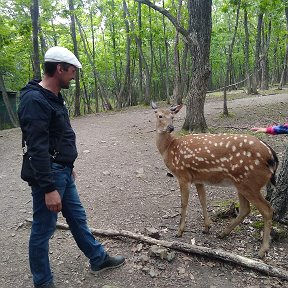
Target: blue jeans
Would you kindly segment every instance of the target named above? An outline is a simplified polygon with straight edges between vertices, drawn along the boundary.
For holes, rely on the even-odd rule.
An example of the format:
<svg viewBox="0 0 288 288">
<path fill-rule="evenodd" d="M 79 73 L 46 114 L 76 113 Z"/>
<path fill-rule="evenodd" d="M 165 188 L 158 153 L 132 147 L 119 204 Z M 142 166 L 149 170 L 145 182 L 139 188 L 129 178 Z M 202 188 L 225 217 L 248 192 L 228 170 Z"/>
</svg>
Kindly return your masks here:
<svg viewBox="0 0 288 288">
<path fill-rule="evenodd" d="M 64 217 L 78 246 L 81 250 L 90 260 L 90 265 L 100 265 L 104 260 L 106 253 L 102 245 L 93 236 L 87 225 L 86 214 L 79 197 L 72 173 L 72 168 L 54 163 L 52 163 L 52 169 L 55 185 L 61 196 L 62 202 L 62 213 Z M 47 209 L 45 202 L 45 197 L 44 193 L 40 192 L 38 186 L 32 186 L 33 208 L 33 220 L 29 244 L 29 256 L 30 268 L 32 273 L 35 286 L 52 282 L 53 278 L 49 262 L 49 240 L 53 234 L 56 228 L 56 223 L 58 214 Z"/>
</svg>

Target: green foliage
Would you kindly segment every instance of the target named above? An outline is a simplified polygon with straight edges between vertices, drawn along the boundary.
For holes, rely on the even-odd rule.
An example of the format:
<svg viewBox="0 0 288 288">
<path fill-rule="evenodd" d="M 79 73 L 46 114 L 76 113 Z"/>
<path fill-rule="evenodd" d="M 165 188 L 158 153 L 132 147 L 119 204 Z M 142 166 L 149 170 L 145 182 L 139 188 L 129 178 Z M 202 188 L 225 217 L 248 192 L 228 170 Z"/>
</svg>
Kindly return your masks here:
<svg viewBox="0 0 288 288">
<path fill-rule="evenodd" d="M 84 1 L 74 0 L 75 13 L 86 39 L 85 46 L 82 40 L 78 25 L 76 28 L 80 62 L 83 64 L 83 78 L 81 84 L 81 92 L 86 84 L 87 94 L 99 93 L 99 81 L 104 83 L 106 95 L 114 103 L 118 102 L 116 98 L 125 77 L 127 35 L 131 41 L 130 53 L 131 61 L 130 69 L 131 73 L 131 93 L 141 101 L 141 93 L 139 85 L 141 76 L 144 87 L 147 82 L 143 68 L 139 71 L 139 50 L 136 42 L 137 38 L 141 40 L 144 58 L 149 68 L 151 77 L 151 99 L 166 99 L 165 78 L 168 74 L 169 91 L 172 95 L 175 72 L 174 61 L 174 44 L 176 32 L 175 28 L 168 19 L 158 12 L 145 5 L 141 5 L 141 28 L 139 24 L 139 4 L 133 0 L 126 1 L 129 12 L 127 19 L 129 23 L 129 35 L 126 31 L 122 0 Z M 19 90 L 33 75 L 31 60 L 32 50 L 32 37 L 30 8 L 31 0 L 0 0 L 0 68 L 5 77 L 5 84 L 11 90 Z M 245 32 L 243 27 L 244 13 L 244 7 L 248 13 L 248 24 L 250 48 L 249 53 L 249 63 L 251 71 L 255 63 L 254 55 L 256 42 L 258 14 L 264 12 L 263 23 L 263 40 L 268 34 L 268 25 L 271 20 L 272 26 L 268 57 L 270 73 L 275 70 L 278 74 L 278 80 L 281 72 L 287 40 L 286 20 L 284 10 L 285 1 L 279 0 L 242 0 L 239 18 L 239 26 L 233 52 L 231 81 L 236 82 L 245 79 L 244 56 Z M 212 17 L 213 25 L 210 54 L 212 75 L 208 90 L 221 89 L 224 84 L 227 56 L 235 24 L 238 0 L 213 0 Z M 40 34 L 43 38 L 46 46 L 61 45 L 73 50 L 73 46 L 70 29 L 70 16 L 67 2 L 52 0 L 40 1 Z M 185 0 L 181 8 L 180 25 L 187 30 L 189 26 L 188 4 Z M 157 4 L 163 6 L 173 16 L 177 18 L 178 2 L 166 0 Z M 180 60 L 182 60 L 185 44 L 180 35 L 178 48 Z M 84 48 L 86 46 L 90 58 L 93 50 L 92 28 L 94 35 L 95 58 L 91 64 Z M 189 51 L 187 63 L 189 79 L 193 78 Z M 40 57 L 43 61 L 45 47 L 40 46 Z M 99 76 L 96 80 L 96 92 L 93 68 L 95 68 Z M 168 56 L 169 66 L 166 68 L 166 43 L 168 48 Z M 66 96 L 71 98 L 71 104 L 73 107 L 73 90 Z"/>
</svg>

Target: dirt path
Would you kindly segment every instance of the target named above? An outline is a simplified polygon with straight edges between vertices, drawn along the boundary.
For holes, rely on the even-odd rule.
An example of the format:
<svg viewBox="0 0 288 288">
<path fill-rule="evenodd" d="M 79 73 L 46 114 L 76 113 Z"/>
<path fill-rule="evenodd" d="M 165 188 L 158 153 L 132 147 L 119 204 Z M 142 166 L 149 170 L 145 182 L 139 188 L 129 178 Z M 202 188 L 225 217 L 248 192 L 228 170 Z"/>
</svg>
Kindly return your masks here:
<svg viewBox="0 0 288 288">
<path fill-rule="evenodd" d="M 131 108 L 119 113 L 106 113 L 73 119 L 72 124 L 76 132 L 79 154 L 76 164 L 78 189 L 87 212 L 90 226 L 96 228 L 126 229 L 135 232 L 141 232 L 148 227 L 154 227 L 160 231 L 161 238 L 167 240 L 175 240 L 174 235 L 178 226 L 180 202 L 178 186 L 175 179 L 166 177 L 166 170 L 154 143 L 154 115 L 151 109 Z M 149 247 L 127 239 L 100 239 L 111 254 L 120 253 L 127 257 L 127 262 L 124 267 L 96 278 L 88 273 L 87 260 L 77 248 L 69 231 L 57 231 L 51 241 L 51 263 L 54 270 L 57 287 L 98 287 L 138 288 L 155 287 L 169 287 L 173 288 L 192 287 L 208 288 L 243 287 L 288 287 L 288 283 L 284 283 L 274 278 L 270 278 L 242 268 L 213 260 L 177 252 L 175 258 L 171 263 L 160 259 L 148 258 L 148 262 L 142 263 Z M 19 173 L 21 158 L 21 135 L 19 129 L 0 131 L 0 193 L 1 229 L 0 244 L 2 249 L 0 265 L 0 288 L 32 287 L 27 254 L 30 227 L 25 223 L 25 219 L 31 218 L 31 199 L 29 188 L 19 178 Z M 269 124 L 273 120 L 283 122 L 287 115 L 288 95 L 283 94 L 232 100 L 227 104 L 234 117 L 224 118 L 220 117 L 223 102 L 208 102 L 204 108 L 208 125 L 214 132 L 220 132 L 228 126 L 238 129 L 255 125 Z M 259 232 L 252 224 L 261 219 L 257 213 L 251 215 L 239 229 L 234 231 L 227 240 L 219 240 L 216 236 L 221 227 L 227 224 L 227 219 L 216 221 L 209 235 L 201 234 L 202 220 L 201 211 L 194 188 L 192 188 L 187 221 L 187 231 L 181 241 L 189 242 L 213 248 L 219 248 L 249 257 L 253 257 L 261 242 Z M 210 212 L 213 216 L 224 203 L 236 198 L 234 192 L 228 189 L 208 187 L 208 193 Z M 283 239 L 273 244 L 265 262 L 285 268 L 287 267 L 287 240 Z M 284 136 L 274 137 L 263 135 L 263 139 L 272 145 L 281 157 L 288 139 Z M 176 130 L 180 129 L 185 115 L 185 108 L 176 120 Z M 153 270 L 157 276 L 148 275 Z M 60 222 L 66 221 L 60 216 Z"/>
</svg>

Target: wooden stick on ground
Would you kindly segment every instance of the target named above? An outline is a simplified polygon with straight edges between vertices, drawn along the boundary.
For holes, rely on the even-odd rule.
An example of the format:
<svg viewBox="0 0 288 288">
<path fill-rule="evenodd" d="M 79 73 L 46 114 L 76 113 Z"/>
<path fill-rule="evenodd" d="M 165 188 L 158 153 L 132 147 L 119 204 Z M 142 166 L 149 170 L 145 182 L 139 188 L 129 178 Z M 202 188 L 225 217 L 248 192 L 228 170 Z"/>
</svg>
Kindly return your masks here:
<svg viewBox="0 0 288 288">
<path fill-rule="evenodd" d="M 189 244 L 178 241 L 174 241 L 158 240 L 150 237 L 124 230 L 117 230 L 107 229 L 109 230 L 89 228 L 94 236 L 117 237 L 124 237 L 129 238 L 148 243 L 149 244 L 157 245 L 176 250 L 187 253 L 189 253 L 203 256 L 213 258 L 227 262 L 232 263 L 255 270 L 260 272 L 269 276 L 278 277 L 285 280 L 288 280 L 288 271 L 273 266 L 260 261 L 255 260 L 219 249 L 214 249 L 206 247 Z M 56 226 L 58 229 L 69 230 L 68 224 L 58 223 Z M 32 219 L 26 219 L 27 222 L 32 223 Z"/>
</svg>

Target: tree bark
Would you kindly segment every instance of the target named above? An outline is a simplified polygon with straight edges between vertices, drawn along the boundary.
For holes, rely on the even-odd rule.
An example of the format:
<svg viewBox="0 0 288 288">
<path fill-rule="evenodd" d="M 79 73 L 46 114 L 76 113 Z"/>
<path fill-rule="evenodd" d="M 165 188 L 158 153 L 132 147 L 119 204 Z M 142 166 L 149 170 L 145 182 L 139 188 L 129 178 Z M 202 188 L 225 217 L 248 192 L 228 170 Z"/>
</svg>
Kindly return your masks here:
<svg viewBox="0 0 288 288">
<path fill-rule="evenodd" d="M 79 59 L 78 52 L 78 48 L 76 36 L 76 27 L 75 23 L 74 6 L 73 0 L 69 0 L 69 8 L 71 23 L 71 33 L 73 44 L 73 51 L 75 56 Z M 80 84 L 79 73 L 79 69 L 76 69 L 75 84 L 75 101 L 74 112 L 74 116 L 79 116 L 81 115 L 80 104 Z"/>
<path fill-rule="evenodd" d="M 126 90 L 128 97 L 127 96 L 126 102 L 130 102 L 129 99 L 131 99 L 129 93 L 131 93 L 131 74 L 130 67 L 131 63 L 130 52 L 131 44 L 130 31 L 128 19 L 127 20 L 128 14 L 128 10 L 127 5 L 125 0 L 123 0 L 123 9 L 125 26 L 126 34 L 126 66 L 125 70 L 124 81 L 123 80 L 117 99 L 118 99 L 118 108 L 120 109 L 123 103 L 125 102 L 124 95 L 125 90 Z M 120 103 L 121 105 L 120 107 L 119 105 Z"/>
<path fill-rule="evenodd" d="M 288 44 L 287 42 L 286 47 L 285 54 L 283 62 L 283 69 L 282 71 L 280 83 L 278 88 L 281 89 L 282 89 L 285 84 L 286 77 L 287 73 L 288 55 Z M 288 7 L 285 7 L 286 25 L 286 30 L 288 33 Z M 287 34 L 286 33 L 286 42 L 288 38 Z"/>
<path fill-rule="evenodd" d="M 108 94 L 105 90 L 104 86 L 102 83 L 99 73 L 96 68 L 94 60 L 92 58 L 96 56 L 93 53 L 95 53 L 94 49 L 92 53 L 90 47 L 89 49 L 87 38 L 84 33 L 80 22 L 77 17 L 75 17 L 79 30 L 80 35 L 83 45 L 88 61 L 89 61 L 92 68 L 94 79 L 95 98 L 97 99 L 96 104 L 96 110 L 97 114 L 99 111 L 98 100 L 97 90 L 97 86 L 96 79 L 98 82 L 98 84 L 100 92 L 100 96 L 102 103 L 102 104 L 107 106 L 107 110 L 111 110 L 112 108 L 108 98 Z M 92 57 L 91 57 L 91 53 L 92 55 Z"/>
<path fill-rule="evenodd" d="M 189 29 L 187 30 L 181 26 L 177 19 L 170 14 L 167 10 L 154 4 L 148 0 L 135 0 L 138 2 L 145 4 L 164 15 L 169 19 L 174 26 L 184 37 L 192 54 L 192 68 L 193 76 L 191 79 L 191 83 L 187 98 L 186 117 L 183 127 L 183 129 L 191 131 L 207 131 L 207 126 L 204 114 L 204 106 L 208 82 L 211 73 L 210 62 L 209 63 L 212 23 L 211 15 L 212 1 L 210 0 L 189 0 L 188 4 L 189 18 Z"/>
<path fill-rule="evenodd" d="M 163 31 L 164 37 L 165 55 L 165 75 L 164 73 L 165 79 L 165 91 L 167 104 L 170 104 L 170 100 L 169 85 L 169 71 L 170 67 L 169 62 L 169 48 L 168 41 L 166 35 L 166 30 L 165 15 L 162 16 Z M 163 10 L 164 8 L 164 2 L 166 1 L 163 1 Z"/>
<path fill-rule="evenodd" d="M 279 222 L 283 223 L 288 224 L 288 147 L 287 145 L 283 161 L 278 177 L 277 183 L 275 189 L 274 189 L 269 193 L 268 198 L 272 198 L 271 199 L 270 201 L 274 210 L 274 219 Z"/>
<path fill-rule="evenodd" d="M 262 90 L 266 90 L 269 89 L 269 71 L 268 62 L 269 64 L 268 57 L 268 53 L 270 45 L 271 29 L 271 20 L 269 20 L 268 27 L 268 31 L 265 35 L 265 30 L 263 25 L 262 30 L 262 53 L 260 62 L 261 72 L 261 86 L 260 86 Z"/>
<path fill-rule="evenodd" d="M 253 94 L 257 94 L 258 93 L 257 89 L 259 81 L 259 58 L 261 42 L 261 33 L 263 18 L 263 14 L 261 11 L 258 16 L 257 32 L 256 43 L 255 52 L 254 63 L 254 67 L 252 79 L 252 92 Z"/>
<path fill-rule="evenodd" d="M 249 39 L 248 20 L 247 13 L 247 9 L 248 8 L 244 7 L 244 21 L 245 39 L 244 53 L 245 55 L 245 66 L 246 84 L 247 94 L 251 94 L 252 90 L 251 85 L 250 71 L 249 62 L 249 49 L 250 43 Z"/>
<path fill-rule="evenodd" d="M 204 106 L 208 83 L 211 72 L 210 64 L 209 60 L 212 24 L 211 15 L 211 8 L 212 4 L 211 0 L 190 0 L 188 5 L 189 17 L 189 28 L 188 33 L 189 37 L 186 39 L 191 50 L 192 56 L 192 73 L 191 84 L 187 99 L 186 114 L 186 118 L 183 127 L 184 130 L 193 131 L 198 131 L 203 132 L 207 130 L 207 126 L 204 114 Z"/>
<path fill-rule="evenodd" d="M 40 63 L 39 50 L 39 36 L 38 38 L 39 32 L 39 4 L 38 0 L 33 0 L 33 1 L 32 5 L 30 9 L 31 13 L 32 24 L 33 52 L 33 63 L 34 79 L 41 79 Z"/>
<path fill-rule="evenodd" d="M 237 32 L 239 20 L 239 15 L 241 0 L 238 0 L 237 6 L 236 19 L 235 25 L 234 27 L 234 31 L 231 43 L 229 46 L 228 50 L 228 54 L 226 68 L 226 73 L 224 89 L 223 106 L 223 115 L 227 116 L 229 115 L 227 103 L 227 88 L 230 84 L 230 79 L 229 75 L 231 74 L 232 66 L 232 60 L 233 50 Z"/>
<path fill-rule="evenodd" d="M 178 104 L 178 105 L 182 104 L 183 92 L 183 85 L 181 73 L 179 46 L 179 31 L 176 30 L 176 33 L 174 43 L 174 69 L 175 73 L 174 80 L 173 97 L 174 103 Z M 180 24 L 181 18 L 181 14 L 182 0 L 179 0 L 178 4 L 177 13 L 177 20 Z"/>
</svg>

